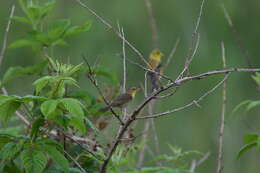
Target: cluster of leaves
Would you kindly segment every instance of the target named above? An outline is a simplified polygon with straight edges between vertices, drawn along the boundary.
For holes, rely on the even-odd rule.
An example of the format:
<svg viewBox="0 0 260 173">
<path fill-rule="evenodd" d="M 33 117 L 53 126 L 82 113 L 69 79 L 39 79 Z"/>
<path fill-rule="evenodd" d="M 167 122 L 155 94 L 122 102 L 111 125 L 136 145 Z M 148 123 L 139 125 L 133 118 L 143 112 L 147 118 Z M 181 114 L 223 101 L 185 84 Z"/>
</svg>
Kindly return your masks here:
<svg viewBox="0 0 260 173">
<path fill-rule="evenodd" d="M 98 112 L 99 104 L 94 96 L 83 90 L 79 91 L 78 79 L 80 75 L 87 73 L 89 69 L 80 64 L 76 65 L 66 64 L 60 62 L 50 57 L 46 56 L 40 62 L 31 66 L 23 67 L 19 66 L 11 67 L 6 71 L 1 80 L 0 89 L 13 80 L 24 75 L 33 75 L 38 77 L 33 83 L 34 89 L 33 94 L 23 96 L 11 95 L 0 95 L 0 114 L 1 126 L 8 125 L 0 129 L 0 172 L 10 173 L 15 172 L 37 173 L 64 172 L 81 172 L 73 163 L 67 159 L 61 139 L 57 139 L 57 136 L 52 136 L 53 132 L 57 133 L 60 131 L 67 133 L 86 135 L 89 129 L 96 132 L 97 130 L 90 119 L 93 114 Z M 46 1 L 30 0 L 19 0 L 20 5 L 26 17 L 15 16 L 13 19 L 30 25 L 32 30 L 28 34 L 26 39 L 16 41 L 8 47 L 15 48 L 26 46 L 30 46 L 35 50 L 42 51 L 44 47 L 49 48 L 59 45 L 65 45 L 66 43 L 64 39 L 73 35 L 88 31 L 90 27 L 90 21 L 80 26 L 71 26 L 70 20 L 66 19 L 58 20 L 44 31 L 42 30 L 44 23 L 43 21 L 53 8 L 55 4 L 55 0 Z M 92 70 L 93 75 L 99 76 L 103 76 L 116 85 L 117 80 L 114 74 L 106 70 L 102 67 L 98 66 Z M 81 149 L 80 154 L 79 161 L 86 169 L 94 165 L 98 162 L 92 157 L 85 153 Z M 12 115 L 21 108 L 23 114 L 31 123 L 29 129 L 23 128 L 17 125 L 17 117 Z M 65 151 L 73 155 L 74 148 L 78 145 L 70 142 Z M 15 126 L 11 128 L 10 123 Z"/>
<path fill-rule="evenodd" d="M 15 16 L 13 19 L 20 22 L 31 25 L 32 29 L 28 34 L 28 38 L 15 41 L 8 47 L 12 48 L 16 48 L 20 47 L 29 46 L 33 48 L 34 50 L 38 50 L 44 47 L 62 46 L 67 45 L 66 41 L 64 39 L 71 36 L 76 35 L 80 33 L 88 31 L 90 29 L 91 23 L 87 22 L 79 26 L 71 26 L 71 21 L 68 19 L 61 19 L 50 25 L 46 31 L 42 30 L 43 21 L 53 8 L 56 2 L 55 0 L 48 1 L 42 4 L 38 1 L 19 0 L 20 5 L 22 9 L 25 14 L 25 17 Z"/>
<path fill-rule="evenodd" d="M 81 146 L 71 141 L 67 141 L 63 139 L 65 133 L 74 134 L 85 136 L 90 131 L 99 132 L 92 120 L 92 116 L 99 116 L 100 102 L 98 98 L 84 90 L 79 90 L 78 80 L 81 74 L 90 73 L 88 68 L 83 66 L 83 64 L 74 65 L 62 63 L 46 55 L 39 63 L 30 66 L 24 67 L 19 66 L 11 67 L 6 71 L 1 80 L 0 85 L 0 89 L 13 80 L 24 75 L 38 76 L 33 82 L 34 90 L 31 94 L 23 96 L 13 95 L 0 95 L 0 114 L 1 126 L 6 123 L 9 128 L 0 128 L 0 172 L 9 173 L 42 173 L 77 173 L 81 172 L 71 157 L 75 158 L 82 168 L 92 172 L 97 172 L 101 162 L 85 151 L 82 147 L 88 147 L 87 145 Z M 53 8 L 56 2 L 55 0 L 19 0 L 20 5 L 25 15 L 24 17 L 18 16 L 13 17 L 14 20 L 30 25 L 31 29 L 25 39 L 18 40 L 12 43 L 8 48 L 15 48 L 29 46 L 34 50 L 41 51 L 58 46 L 66 45 L 65 39 L 73 35 L 88 31 L 90 27 L 90 21 L 80 26 L 71 26 L 70 20 L 66 19 L 59 20 L 52 24 L 46 26 L 44 20 Z M 185 158 L 190 158 L 192 154 L 199 154 L 196 152 L 183 152 L 180 148 L 170 147 L 172 151 L 172 155 L 164 155 L 154 158 L 150 163 L 159 162 L 174 164 L 176 167 L 168 166 L 162 166 L 146 167 L 139 169 L 135 169 L 137 149 L 122 145 L 112 157 L 109 167 L 109 173 L 118 173 L 122 172 L 131 173 L 180 173 L 187 172 L 187 164 L 189 163 Z M 118 81 L 115 75 L 103 67 L 97 66 L 91 70 L 91 74 L 96 77 L 102 77 L 108 79 L 114 88 L 116 88 Z M 29 120 L 30 124 L 27 129 L 18 125 L 15 112 L 22 110 L 23 116 Z M 105 157 L 102 150 L 96 153 L 100 158 Z"/>
<path fill-rule="evenodd" d="M 136 158 L 138 153 L 138 149 L 141 147 L 136 146 L 131 148 L 131 149 L 126 150 L 126 146 L 120 146 L 118 150 L 116 152 L 112 157 L 112 161 L 110 165 L 110 169 L 109 173 L 119 173 L 123 172 L 128 173 L 184 173 L 189 172 L 189 168 L 191 159 L 195 159 L 196 156 L 200 156 L 203 154 L 197 151 L 183 151 L 180 147 L 174 146 L 169 145 L 171 152 L 170 154 L 165 154 L 154 157 L 149 163 L 149 164 L 153 165 L 157 165 L 157 166 L 144 167 L 139 169 L 135 168 L 136 162 Z M 160 166 L 158 166 L 157 163 L 160 163 Z"/>
<path fill-rule="evenodd" d="M 239 158 L 246 152 L 250 150 L 255 147 L 259 150 L 260 150 L 260 136 L 259 134 L 251 133 L 245 135 L 243 140 L 244 144 L 244 145 L 240 150 L 237 157 Z M 233 113 L 237 111 L 241 108 L 245 106 L 246 106 L 245 111 L 247 112 L 255 108 L 260 106 L 260 100 L 246 100 L 237 105 L 233 111 Z M 256 73 L 256 74 L 252 76 L 252 77 L 259 87 L 260 85 L 260 73 Z"/>
</svg>

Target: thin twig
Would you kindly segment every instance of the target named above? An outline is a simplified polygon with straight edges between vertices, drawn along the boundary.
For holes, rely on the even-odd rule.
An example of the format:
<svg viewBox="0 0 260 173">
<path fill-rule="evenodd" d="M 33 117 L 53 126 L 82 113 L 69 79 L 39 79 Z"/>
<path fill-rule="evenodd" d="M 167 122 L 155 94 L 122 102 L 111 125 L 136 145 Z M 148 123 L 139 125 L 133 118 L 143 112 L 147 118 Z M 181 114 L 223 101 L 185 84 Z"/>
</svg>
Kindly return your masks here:
<svg viewBox="0 0 260 173">
<path fill-rule="evenodd" d="M 191 62 L 192 62 L 195 55 L 197 51 L 199 44 L 200 40 L 200 36 L 198 33 L 196 36 L 195 46 L 192 52 L 191 51 L 191 55 L 186 58 L 185 66 L 182 72 L 181 72 L 177 78 L 178 79 L 182 78 L 185 72 L 189 69 Z"/>
<path fill-rule="evenodd" d="M 87 59 L 83 56 L 82 57 L 84 61 L 85 61 L 87 65 L 89 70 L 88 77 L 91 82 L 95 87 L 99 93 L 106 105 L 109 106 L 110 110 L 115 117 L 117 118 L 121 125 L 123 125 L 124 124 L 120 117 L 116 113 L 111 106 L 108 105 L 110 105 L 108 101 L 106 99 L 98 84 L 97 83 L 96 79 L 94 77 L 94 72 L 93 72 L 89 63 Z"/>
<path fill-rule="evenodd" d="M 192 42 L 190 47 L 188 51 L 188 54 L 185 59 L 185 65 L 183 70 L 180 74 L 177 79 L 182 78 L 185 72 L 186 73 L 189 69 L 189 67 L 197 50 L 199 42 L 199 37 L 198 30 L 200 23 L 203 12 L 203 9 L 205 0 L 202 0 L 201 3 L 199 14 L 197 18 L 194 30 L 192 34 Z"/>
<path fill-rule="evenodd" d="M 120 39 L 124 39 L 125 42 L 127 46 L 128 46 L 132 49 L 134 53 L 136 53 L 138 57 L 140 57 L 143 62 L 149 67 L 149 64 L 140 51 L 127 40 L 122 36 L 122 34 L 115 29 L 114 29 L 112 25 L 110 24 L 104 19 L 98 15 L 95 11 L 90 8 L 84 3 L 80 0 L 75 0 L 79 5 L 88 11 L 94 16 L 95 16 L 97 20 L 98 20 L 108 28 L 108 29 L 113 31 Z"/>
<path fill-rule="evenodd" d="M 226 105 L 227 99 L 226 94 L 227 86 L 227 82 L 225 81 L 223 85 L 223 90 L 222 107 L 221 120 L 220 124 L 219 135 L 218 141 L 219 139 L 219 147 L 217 161 L 217 168 L 216 173 L 221 173 L 223 169 L 223 150 L 224 137 L 225 119 Z M 226 63 L 225 50 L 224 42 L 221 42 L 222 55 L 223 67 L 224 68 L 226 67 Z"/>
<path fill-rule="evenodd" d="M 158 48 L 159 44 L 158 41 L 158 34 L 156 22 L 153 10 L 152 5 L 150 1 L 151 0 L 144 0 L 146 8 L 148 13 L 150 26 L 152 32 L 152 36 L 153 48 L 155 48 L 153 49 Z"/>
<path fill-rule="evenodd" d="M 208 152 L 199 160 L 193 160 L 189 171 L 191 173 L 195 173 L 195 169 L 200 165 L 207 160 L 208 160 L 209 156 L 210 156 L 210 152 Z"/>
<path fill-rule="evenodd" d="M 5 34 L 4 35 L 2 48 L 0 54 L 0 66 L 1 66 L 4 56 L 7 45 L 8 35 L 10 28 L 11 23 L 13 15 L 14 15 L 15 7 L 15 5 L 13 5 L 11 9 L 11 10 L 8 22 L 5 30 Z"/>
<path fill-rule="evenodd" d="M 244 56 L 247 63 L 250 68 L 252 68 L 252 64 L 250 55 L 249 54 L 248 50 L 246 50 L 242 40 L 239 33 L 235 27 L 229 14 L 228 13 L 228 12 L 225 7 L 223 3 L 222 6 L 222 8 L 226 19 L 230 28 L 231 28 L 232 33 L 233 31 L 234 38 L 236 42 L 239 49 Z"/>
<path fill-rule="evenodd" d="M 75 137 L 70 135 L 65 132 L 61 128 L 57 128 L 56 126 L 56 129 L 60 132 L 67 138 L 79 145 L 86 153 L 88 153 L 98 160 L 102 161 L 102 159 L 100 158 L 94 153 L 85 147 L 83 146 L 82 145 L 79 141 L 75 139 Z M 90 140 L 85 138 L 85 140 L 87 140 L 90 142 L 88 143 L 89 145 L 91 141 L 91 146 L 97 146 L 96 142 Z"/>
<path fill-rule="evenodd" d="M 127 72 L 126 65 L 126 59 L 125 44 L 125 37 L 123 27 L 121 30 L 121 33 L 124 39 L 122 39 L 122 44 L 123 60 L 123 93 L 126 93 L 126 70 Z M 127 115 L 127 111 L 126 107 L 124 108 L 123 109 L 123 121 L 126 119 Z"/>
<path fill-rule="evenodd" d="M 165 65 L 164 66 L 165 69 L 168 67 L 171 61 L 175 54 L 180 41 L 180 38 L 178 38 L 175 43 L 168 57 L 167 56 L 167 61 Z"/>
<path fill-rule="evenodd" d="M 151 119 L 151 124 L 153 137 L 155 148 L 156 154 L 159 155 L 160 153 L 160 147 L 158 135 L 155 124 L 154 119 Z M 159 165 L 157 166 L 162 166 L 159 160 L 158 162 L 155 162 Z M 151 104 L 152 102 L 153 104 L 153 101 L 156 101 L 154 100 L 151 102 L 150 103 L 151 106 L 150 107 L 154 106 Z"/>
<path fill-rule="evenodd" d="M 79 168 L 82 173 L 87 173 L 84 169 L 83 167 L 82 169 L 82 167 L 77 160 L 72 157 L 69 153 L 64 150 L 64 152 L 69 158 L 69 159 L 73 161 L 75 165 Z"/>
<path fill-rule="evenodd" d="M 143 69 L 144 71 L 149 72 L 155 73 L 155 74 L 160 76 L 165 79 L 171 82 L 173 82 L 173 80 L 169 77 L 165 75 L 160 73 L 161 72 L 157 72 L 145 67 L 144 66 L 129 59 L 127 59 L 125 60 L 132 64 L 137 66 Z"/>
<path fill-rule="evenodd" d="M 199 99 L 194 100 L 188 104 L 185 105 L 181 107 L 166 111 L 161 113 L 150 115 L 137 117 L 136 119 L 141 119 L 156 118 L 166 115 L 180 111 L 197 104 L 197 103 L 201 101 L 207 96 L 213 92 L 228 78 L 228 74 L 226 74 L 226 75 L 222 81 L 221 81 L 211 89 L 198 98 Z"/>
<path fill-rule="evenodd" d="M 149 136 L 149 130 L 151 125 L 151 121 L 150 120 L 146 120 L 144 123 L 144 127 L 142 132 L 144 135 L 142 136 L 142 140 L 140 140 L 144 142 L 143 146 L 140 150 L 139 152 L 137 164 L 137 168 L 141 168 L 143 164 L 145 155 L 145 151 L 146 151 L 148 147 L 147 143 Z M 146 70 L 145 74 L 144 83 L 144 93 L 145 99 L 148 95 L 148 90 L 147 81 L 148 83 L 147 77 L 148 73 Z"/>
<path fill-rule="evenodd" d="M 175 94 L 177 91 L 178 86 L 176 86 L 176 88 L 171 92 L 167 94 L 159 96 L 156 96 L 155 99 L 162 99 L 167 98 Z"/>
</svg>

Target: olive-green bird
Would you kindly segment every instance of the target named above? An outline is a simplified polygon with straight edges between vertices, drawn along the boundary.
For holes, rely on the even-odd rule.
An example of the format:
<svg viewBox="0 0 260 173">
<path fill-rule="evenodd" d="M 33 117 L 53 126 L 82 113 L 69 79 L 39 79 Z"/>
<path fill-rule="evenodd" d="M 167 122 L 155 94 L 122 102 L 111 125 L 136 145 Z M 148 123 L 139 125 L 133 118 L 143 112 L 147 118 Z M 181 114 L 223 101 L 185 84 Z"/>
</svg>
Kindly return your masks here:
<svg viewBox="0 0 260 173">
<path fill-rule="evenodd" d="M 131 101 L 132 101 L 136 94 L 136 93 L 139 89 L 140 88 L 133 87 L 129 89 L 125 92 L 127 93 L 124 93 L 115 98 L 115 99 L 112 103 L 105 107 L 100 109 L 99 111 L 102 112 L 107 112 L 110 108 L 115 107 L 122 107 L 124 106 Z"/>
</svg>

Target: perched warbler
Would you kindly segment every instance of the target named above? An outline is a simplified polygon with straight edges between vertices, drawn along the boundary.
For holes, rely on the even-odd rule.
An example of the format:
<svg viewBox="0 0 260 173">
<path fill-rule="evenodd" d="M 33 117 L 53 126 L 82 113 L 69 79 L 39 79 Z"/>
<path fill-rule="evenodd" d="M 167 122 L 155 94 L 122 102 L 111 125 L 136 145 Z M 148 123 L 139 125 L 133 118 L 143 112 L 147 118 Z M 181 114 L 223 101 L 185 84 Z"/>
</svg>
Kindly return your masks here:
<svg viewBox="0 0 260 173">
<path fill-rule="evenodd" d="M 161 60 L 164 55 L 163 54 L 159 49 L 154 49 L 150 54 L 149 58 L 149 62 L 148 62 L 150 66 L 149 68 L 154 71 L 158 73 L 156 73 L 150 72 L 149 74 L 151 81 L 152 86 L 152 90 L 157 89 L 159 88 L 159 84 L 160 76 L 159 74 L 162 74 L 161 64 Z"/>
<path fill-rule="evenodd" d="M 161 62 L 162 56 L 163 58 L 163 53 L 158 49 L 154 49 L 150 54 L 149 58 L 149 62 L 148 62 L 150 66 L 149 68 L 153 70 L 154 70 L 158 67 Z"/>
<path fill-rule="evenodd" d="M 140 88 L 133 87 L 129 89 L 125 92 L 127 93 L 124 93 L 115 98 L 115 99 L 112 103 L 105 107 L 99 110 L 101 112 L 107 112 L 110 108 L 115 107 L 122 107 L 126 104 L 128 103 L 135 97 L 136 93 L 139 89 Z"/>
</svg>

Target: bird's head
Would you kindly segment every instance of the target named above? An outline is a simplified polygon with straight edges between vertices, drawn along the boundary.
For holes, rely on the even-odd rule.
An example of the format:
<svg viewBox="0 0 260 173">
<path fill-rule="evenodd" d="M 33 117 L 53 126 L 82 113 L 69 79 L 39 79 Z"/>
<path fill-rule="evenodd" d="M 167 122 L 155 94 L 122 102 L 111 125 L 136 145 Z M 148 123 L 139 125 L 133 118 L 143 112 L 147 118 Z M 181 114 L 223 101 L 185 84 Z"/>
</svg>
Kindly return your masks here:
<svg viewBox="0 0 260 173">
<path fill-rule="evenodd" d="M 148 57 L 152 60 L 154 60 L 160 62 L 162 57 L 165 55 L 158 49 L 154 49 L 150 54 L 150 57 Z"/>
<path fill-rule="evenodd" d="M 132 87 L 128 89 L 127 92 L 129 94 L 134 98 L 136 94 L 136 92 L 141 88 L 134 87 Z"/>
</svg>

